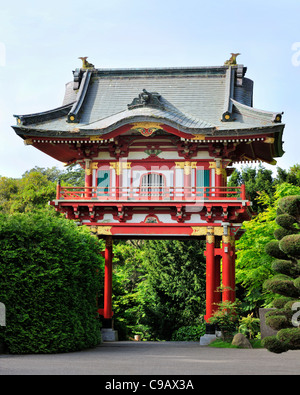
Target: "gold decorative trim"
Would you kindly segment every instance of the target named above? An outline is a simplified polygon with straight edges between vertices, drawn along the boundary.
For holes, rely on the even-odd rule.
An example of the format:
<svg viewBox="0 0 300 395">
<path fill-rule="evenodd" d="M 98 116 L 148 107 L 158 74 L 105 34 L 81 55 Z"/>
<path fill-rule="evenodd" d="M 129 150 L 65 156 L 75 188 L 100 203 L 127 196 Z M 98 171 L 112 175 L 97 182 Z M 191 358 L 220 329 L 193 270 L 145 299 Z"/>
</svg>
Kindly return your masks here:
<svg viewBox="0 0 300 395">
<path fill-rule="evenodd" d="M 91 226 L 91 231 L 92 233 L 96 233 L 98 235 L 112 235 L 111 230 L 112 226 Z"/>
<path fill-rule="evenodd" d="M 32 145 L 33 143 L 33 139 L 29 138 L 27 139 L 25 139 L 24 142 L 25 145 Z"/>
<path fill-rule="evenodd" d="M 192 141 L 193 140 L 205 140 L 205 135 L 201 134 L 197 134 L 193 135 Z"/>
<path fill-rule="evenodd" d="M 202 227 L 190 227 L 192 228 L 192 232 L 191 236 L 204 236 L 208 235 L 215 236 L 223 236 L 223 227 L 221 226 L 216 227 L 210 226 L 209 227 L 205 226 L 200 226 Z"/>
<path fill-rule="evenodd" d="M 194 162 L 187 161 L 183 162 L 175 162 L 175 168 L 179 168 L 184 169 L 184 174 L 189 175 L 191 173 L 191 169 L 197 167 L 197 162 Z"/>
<path fill-rule="evenodd" d="M 153 128 L 160 129 L 161 129 L 161 124 L 160 124 L 156 122 L 139 122 L 137 123 L 133 123 L 132 125 L 132 129 L 140 128 L 147 129 Z"/>
<path fill-rule="evenodd" d="M 273 144 L 275 140 L 275 138 L 271 137 L 266 137 L 264 141 L 264 143 Z"/>
<path fill-rule="evenodd" d="M 131 163 L 133 162 L 129 162 L 125 161 L 126 162 L 110 162 L 110 167 L 111 169 L 115 169 L 116 173 L 116 175 L 120 175 L 124 169 L 130 169 L 131 167 Z"/>
<path fill-rule="evenodd" d="M 161 124 L 154 122 L 139 122 L 137 123 L 133 123 L 132 125 L 132 129 L 130 130 L 135 130 L 142 134 L 144 137 L 148 137 L 158 130 L 162 129 Z"/>
<path fill-rule="evenodd" d="M 207 232 L 207 227 L 190 227 L 192 228 L 192 232 L 191 236 L 206 236 Z"/>
<path fill-rule="evenodd" d="M 215 241 L 215 237 L 216 236 L 212 235 L 207 234 L 206 237 L 206 242 L 210 244 L 213 244 Z"/>
<path fill-rule="evenodd" d="M 214 235 L 217 236 L 223 236 L 223 228 L 221 225 L 220 227 L 216 227 L 212 228 L 214 229 Z"/>
<path fill-rule="evenodd" d="M 183 169 L 185 165 L 185 162 L 175 162 L 175 168 L 179 169 L 177 168 L 179 168 Z"/>
<path fill-rule="evenodd" d="M 231 236 L 229 235 L 223 235 L 222 240 L 223 243 L 227 244 L 231 243 Z"/>
<path fill-rule="evenodd" d="M 215 169 L 216 173 L 216 175 L 224 175 L 222 176 L 227 177 L 226 169 L 222 167 L 222 163 L 221 162 L 219 167 L 217 167 L 217 163 L 215 162 L 209 162 L 209 169 Z"/>
<path fill-rule="evenodd" d="M 90 141 L 93 141 L 104 140 L 103 136 L 97 135 L 95 136 L 89 136 Z"/>
</svg>

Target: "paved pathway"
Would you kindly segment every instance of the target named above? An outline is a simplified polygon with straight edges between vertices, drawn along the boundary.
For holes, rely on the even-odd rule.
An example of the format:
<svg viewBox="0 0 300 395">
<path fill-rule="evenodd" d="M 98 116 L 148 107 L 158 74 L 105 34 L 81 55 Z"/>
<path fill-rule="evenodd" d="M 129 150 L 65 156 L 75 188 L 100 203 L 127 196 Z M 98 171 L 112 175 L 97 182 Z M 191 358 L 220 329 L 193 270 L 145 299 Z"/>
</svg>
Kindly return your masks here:
<svg viewBox="0 0 300 395">
<path fill-rule="evenodd" d="M 119 342 L 111 343 L 107 342 L 94 349 L 64 354 L 36 355 L 0 355 L 0 375 L 128 375 L 132 376 L 139 375 L 150 375 L 154 376 L 163 375 L 250 375 L 300 375 L 300 351 L 291 351 L 281 354 L 274 354 L 264 349 L 220 349 L 201 346 L 197 343 L 189 342 Z"/>
</svg>

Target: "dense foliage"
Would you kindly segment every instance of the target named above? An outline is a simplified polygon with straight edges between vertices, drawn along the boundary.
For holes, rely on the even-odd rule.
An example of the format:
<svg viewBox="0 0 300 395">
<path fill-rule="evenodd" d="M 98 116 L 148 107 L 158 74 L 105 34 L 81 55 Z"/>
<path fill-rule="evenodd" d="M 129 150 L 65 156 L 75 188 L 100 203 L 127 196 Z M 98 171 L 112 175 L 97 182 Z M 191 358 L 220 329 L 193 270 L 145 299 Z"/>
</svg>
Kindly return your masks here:
<svg viewBox="0 0 300 395">
<path fill-rule="evenodd" d="M 272 336 L 266 337 L 263 341 L 266 348 L 273 352 L 278 353 L 284 352 L 290 349 L 300 349 L 300 321 L 293 319 L 295 312 L 300 306 L 300 195 L 283 197 L 278 203 L 276 222 L 280 227 L 274 231 L 275 240 L 269 242 L 266 246 L 266 252 L 275 259 L 273 262 L 273 269 L 277 274 L 264 283 L 265 288 L 277 295 L 272 304 L 276 309 L 268 313 L 266 321 L 269 326 L 278 332 L 276 336 Z"/>
<path fill-rule="evenodd" d="M 128 335 L 139 334 L 145 339 L 171 340 L 173 332 L 184 326 L 200 325 L 201 317 L 205 312 L 205 267 L 203 253 L 203 243 L 198 241 L 189 241 L 185 242 L 176 240 L 152 241 L 137 242 L 133 245 L 126 243 L 119 243 L 114 249 L 116 268 L 115 266 L 114 301 L 116 325 L 121 329 L 127 324 Z"/>
<path fill-rule="evenodd" d="M 10 323 L 7 327 L 5 336 L 11 352 L 50 352 L 65 351 L 96 344 L 99 339 L 99 321 L 94 318 L 96 309 L 95 294 L 97 288 L 99 306 L 103 307 L 103 268 L 96 240 L 90 237 L 84 227 L 79 228 L 72 222 L 56 216 L 48 206 L 48 201 L 55 197 L 56 183 L 59 178 L 63 185 L 83 185 L 84 173 L 81 168 L 75 167 L 62 171 L 56 168 L 46 169 L 37 167 L 25 173 L 20 179 L 0 177 L 1 247 L 0 302 L 7 304 Z M 203 316 L 205 312 L 205 264 L 203 241 L 131 241 L 114 243 L 113 303 L 114 323 L 121 339 L 128 339 L 139 333 L 144 340 L 192 340 L 203 330 Z M 268 306 L 275 297 L 271 291 L 263 287 L 263 283 L 274 275 L 273 259 L 265 250 L 265 246 L 274 239 L 273 234 L 283 235 L 276 221 L 276 208 L 279 200 L 287 195 L 300 195 L 300 165 L 295 165 L 288 171 L 278 168 L 276 177 L 262 166 L 255 168 L 247 167 L 233 173 L 228 185 L 238 185 L 244 183 L 258 215 L 242 226 L 246 231 L 237 244 L 236 275 L 237 295 L 242 304 L 242 315 L 254 313 L 253 319 L 258 316 L 258 308 Z M 63 319 L 65 323 L 64 329 L 58 322 Z M 288 221 L 288 217 L 283 217 L 281 225 Z M 77 313 L 82 317 L 75 324 Z M 32 309 L 30 316 L 25 305 Z M 94 278 L 97 267 L 99 276 Z"/>
<path fill-rule="evenodd" d="M 243 311 L 248 312 L 254 311 L 258 317 L 258 308 L 269 305 L 274 298 L 272 293 L 263 288 L 263 283 L 274 274 L 272 263 L 273 259 L 265 250 L 266 244 L 273 240 L 274 231 L 279 227 L 276 223 L 276 210 L 278 202 L 281 198 L 289 195 L 300 194 L 300 187 L 285 183 L 275 185 L 275 191 L 272 197 L 268 197 L 267 193 L 262 193 L 259 198 L 259 203 L 266 206 L 265 210 L 260 213 L 250 221 L 244 223 L 243 228 L 245 232 L 241 238 L 236 244 L 237 259 L 236 260 L 236 273 L 237 295 L 242 302 Z"/>
<path fill-rule="evenodd" d="M 101 280 L 103 276 L 103 260 L 99 253 L 98 240 L 85 229 L 76 227 L 75 223 L 56 216 L 51 209 L 28 214 L 18 213 L 11 215 L 0 214 L 0 301 L 6 306 L 6 327 L 1 327 L 1 337 L 10 353 L 51 353 L 72 351 L 94 346 L 100 342 L 100 328 L 99 321 L 96 317 L 97 310 L 96 299 L 97 294 L 102 293 Z"/>
</svg>

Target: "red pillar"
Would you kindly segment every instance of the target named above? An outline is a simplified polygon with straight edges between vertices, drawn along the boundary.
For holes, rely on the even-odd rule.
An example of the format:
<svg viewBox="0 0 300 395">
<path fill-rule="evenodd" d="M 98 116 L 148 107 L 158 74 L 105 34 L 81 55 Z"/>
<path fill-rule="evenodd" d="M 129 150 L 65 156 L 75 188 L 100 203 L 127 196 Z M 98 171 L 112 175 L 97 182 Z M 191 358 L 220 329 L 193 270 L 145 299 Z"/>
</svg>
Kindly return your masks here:
<svg viewBox="0 0 300 395">
<path fill-rule="evenodd" d="M 235 239 L 233 239 L 232 244 L 232 255 L 231 260 L 232 258 L 231 267 L 231 285 L 232 289 L 231 294 L 231 301 L 234 302 L 235 302 L 236 295 L 235 290 L 235 260 L 236 256 L 235 251 Z"/>
<path fill-rule="evenodd" d="M 215 182 L 216 192 L 216 197 L 223 197 L 222 191 L 223 181 L 222 170 L 220 168 L 216 168 Z"/>
<path fill-rule="evenodd" d="M 215 282 L 214 299 L 214 303 L 216 306 L 216 308 L 218 308 L 218 304 L 221 303 L 221 299 L 220 280 L 221 275 L 220 266 L 221 257 L 220 255 L 216 255 L 215 258 Z"/>
<path fill-rule="evenodd" d="M 92 169 L 88 168 L 86 168 L 85 171 L 85 196 L 87 199 L 91 198 L 92 194 L 92 180 L 93 178 L 92 173 Z"/>
<path fill-rule="evenodd" d="M 191 197 L 191 166 L 190 162 L 185 162 L 184 167 L 184 193 L 185 199 L 187 199 Z"/>
<path fill-rule="evenodd" d="M 204 318 L 207 323 L 212 316 L 217 307 L 214 303 L 215 301 L 215 289 L 216 283 L 215 274 L 216 276 L 215 269 L 215 250 L 214 237 L 211 233 L 206 236 L 206 249 L 205 253 L 206 257 L 206 314 Z"/>
<path fill-rule="evenodd" d="M 112 238 L 113 237 L 109 236 L 106 239 L 106 245 L 104 253 L 105 263 L 105 268 L 104 291 L 104 302 L 103 317 L 106 319 L 111 319 L 113 315 L 112 308 L 112 269 L 113 247 Z"/>
<path fill-rule="evenodd" d="M 223 290 L 222 295 L 222 300 L 223 302 L 228 301 L 233 302 L 233 293 L 234 289 L 233 284 L 232 261 L 232 252 L 230 240 L 230 236 L 223 236 L 222 249 L 222 286 Z"/>
</svg>

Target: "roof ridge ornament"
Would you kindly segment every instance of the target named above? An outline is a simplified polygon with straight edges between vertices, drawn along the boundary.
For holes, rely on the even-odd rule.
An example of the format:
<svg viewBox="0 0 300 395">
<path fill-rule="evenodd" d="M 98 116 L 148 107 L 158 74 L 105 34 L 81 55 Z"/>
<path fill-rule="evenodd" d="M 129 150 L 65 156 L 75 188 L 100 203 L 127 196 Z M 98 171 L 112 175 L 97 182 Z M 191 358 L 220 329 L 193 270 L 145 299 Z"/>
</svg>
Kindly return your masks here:
<svg viewBox="0 0 300 395">
<path fill-rule="evenodd" d="M 164 107 L 160 100 L 161 95 L 159 93 L 155 92 L 149 92 L 145 89 L 143 89 L 142 93 L 139 94 L 138 97 L 134 98 L 132 102 L 129 104 L 127 104 L 129 110 L 141 107 L 149 106 L 161 109 L 164 109 Z"/>
<path fill-rule="evenodd" d="M 226 60 L 224 63 L 224 65 L 233 66 L 231 65 L 236 65 L 237 63 L 236 59 L 238 55 L 241 55 L 241 53 L 231 53 L 231 55 L 230 59 Z"/>
<path fill-rule="evenodd" d="M 94 69 L 94 65 L 88 62 L 87 59 L 89 57 L 80 57 L 77 59 L 81 59 L 82 61 L 82 69 L 92 69 L 90 68 Z"/>
</svg>

